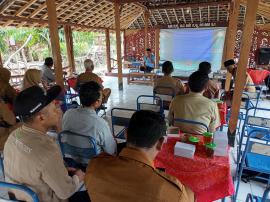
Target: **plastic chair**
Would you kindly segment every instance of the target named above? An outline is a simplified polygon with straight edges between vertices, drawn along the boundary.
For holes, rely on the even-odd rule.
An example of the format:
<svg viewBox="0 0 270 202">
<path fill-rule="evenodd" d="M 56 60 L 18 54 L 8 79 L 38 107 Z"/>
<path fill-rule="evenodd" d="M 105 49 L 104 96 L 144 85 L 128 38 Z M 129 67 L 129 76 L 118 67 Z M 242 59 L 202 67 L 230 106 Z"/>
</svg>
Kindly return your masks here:
<svg viewBox="0 0 270 202">
<path fill-rule="evenodd" d="M 26 194 L 31 198 L 33 202 L 39 202 L 39 200 L 37 194 L 29 188 L 23 185 L 16 184 L 5 182 L 0 182 L 0 187 L 8 189 L 11 189 L 18 190 L 25 193 Z M 6 199 L 2 196 L 0 197 L 1 201 L 14 201 L 12 202 L 18 201 L 18 202 L 20 201 L 14 198 L 15 197 L 10 197 L 10 199 Z"/>
<path fill-rule="evenodd" d="M 249 96 L 251 107 L 253 107 L 257 108 L 258 106 L 259 101 L 262 93 L 262 87 L 257 85 L 250 85 L 248 86 L 252 86 L 256 87 L 256 92 L 252 93 L 250 92 L 246 92 L 246 91 L 242 94 L 245 94 Z M 254 116 L 256 113 L 256 108 L 254 111 Z M 255 102 L 254 104 L 252 101 L 253 99 Z"/>
<path fill-rule="evenodd" d="M 96 142 L 94 138 L 90 136 L 87 136 L 79 134 L 69 131 L 63 131 L 59 134 L 58 139 L 63 157 L 65 158 L 69 158 L 73 159 L 76 163 L 86 166 L 91 158 L 95 157 L 99 152 L 96 146 Z"/>
<path fill-rule="evenodd" d="M 0 164 L 1 170 L 3 177 L 4 181 L 5 180 L 5 176 L 4 167 L 3 159 L 4 161 L 3 157 L 3 153 L 1 153 L 0 156 Z"/>
<path fill-rule="evenodd" d="M 165 110 L 169 110 L 169 107 L 172 100 L 175 96 L 176 94 L 175 89 L 171 87 L 161 86 L 156 86 L 153 90 L 153 95 L 156 97 L 160 97 L 162 99 L 163 103 L 163 109 Z"/>
<path fill-rule="evenodd" d="M 179 118 L 177 118 L 173 120 L 173 126 L 178 127 L 177 124 L 182 123 L 188 124 L 201 126 L 204 127 L 207 132 L 209 132 L 209 129 L 207 125 L 203 123 L 191 120 Z"/>
<path fill-rule="evenodd" d="M 270 187 L 268 187 L 264 192 L 263 197 L 256 196 L 249 193 L 247 196 L 246 201 L 247 202 L 267 202 L 267 199 L 269 199 Z"/>
<path fill-rule="evenodd" d="M 125 131 L 129 124 L 130 119 L 134 112 L 138 111 L 134 109 L 120 108 L 114 108 L 111 110 L 111 114 L 112 128 L 113 136 L 116 138 L 125 139 L 124 134 Z M 115 126 L 119 126 L 124 127 L 121 131 L 116 134 L 115 130 Z M 122 113 L 126 113 L 125 115 Z M 121 115 L 118 114 L 121 113 Z"/>
<path fill-rule="evenodd" d="M 139 95 L 136 102 L 137 104 L 137 110 L 150 110 L 158 113 L 162 116 L 164 116 L 164 112 L 162 99 L 161 98 L 157 96 L 145 95 Z"/>
<path fill-rule="evenodd" d="M 242 156 L 240 160 L 240 164 L 238 166 L 237 164 L 236 177 L 237 182 L 236 185 L 236 191 L 234 197 L 236 200 L 238 194 L 240 182 L 243 172 L 243 170 L 255 171 L 261 174 L 265 174 L 269 176 L 270 174 L 270 156 L 254 151 L 253 148 L 256 145 L 264 146 L 266 150 L 270 148 L 269 140 L 270 140 L 270 132 L 255 129 L 251 130 L 248 134 L 246 145 Z M 257 179 L 266 180 L 268 185 L 269 185 L 270 181 L 270 177 L 266 178 L 262 176 L 259 175 L 252 177 Z M 253 117 L 248 116 L 247 120 L 252 122 L 253 121 L 254 121 Z M 256 137 L 259 132 L 262 136 L 260 138 Z"/>
<path fill-rule="evenodd" d="M 243 142 L 243 141 L 245 137 L 247 138 L 249 133 L 250 133 L 256 130 L 257 134 L 264 133 L 270 132 L 270 119 L 258 116 L 250 115 L 255 113 L 251 113 L 255 110 L 263 111 L 265 113 L 270 112 L 270 109 L 261 108 L 257 108 L 253 107 L 254 108 L 249 108 L 246 112 L 246 114 L 244 122 L 242 127 L 242 131 L 240 135 L 238 148 L 237 151 L 237 163 L 238 165 L 242 154 L 242 150 L 245 146 L 245 142 Z M 257 139 L 260 139 L 258 135 L 257 135 Z M 256 135 L 255 133 L 254 136 Z"/>
</svg>

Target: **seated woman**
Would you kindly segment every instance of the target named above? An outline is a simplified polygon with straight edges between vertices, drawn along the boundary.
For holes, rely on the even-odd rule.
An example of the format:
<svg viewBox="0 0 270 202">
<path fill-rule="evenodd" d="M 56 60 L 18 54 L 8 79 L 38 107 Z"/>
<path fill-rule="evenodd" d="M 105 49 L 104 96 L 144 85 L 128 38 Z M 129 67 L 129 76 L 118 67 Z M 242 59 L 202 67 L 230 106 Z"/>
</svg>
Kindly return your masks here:
<svg viewBox="0 0 270 202">
<path fill-rule="evenodd" d="M 15 100 L 16 95 L 16 91 L 9 83 L 9 81 L 11 77 L 11 73 L 8 69 L 0 67 L 0 87 L 1 85 L 0 92 L 0 96 L 3 100 L 3 101 L 12 105 L 14 100 Z"/>
<path fill-rule="evenodd" d="M 28 69 L 25 73 L 23 80 L 22 86 L 22 90 L 23 90 L 30 87 L 35 86 L 39 86 L 45 89 L 46 89 L 46 87 L 44 83 L 43 83 L 41 78 L 42 74 L 40 70 L 36 69 Z"/>
<path fill-rule="evenodd" d="M 162 71 L 164 74 L 164 76 L 156 80 L 154 84 L 154 89 L 157 87 L 169 87 L 173 89 L 174 89 L 175 95 L 180 95 L 185 93 L 184 86 L 181 80 L 176 79 L 171 76 L 174 70 L 173 65 L 171 61 L 167 61 L 162 64 Z M 163 92 L 163 91 L 159 93 L 163 93 L 165 94 L 167 92 Z M 169 91 L 168 93 L 170 93 Z"/>
</svg>

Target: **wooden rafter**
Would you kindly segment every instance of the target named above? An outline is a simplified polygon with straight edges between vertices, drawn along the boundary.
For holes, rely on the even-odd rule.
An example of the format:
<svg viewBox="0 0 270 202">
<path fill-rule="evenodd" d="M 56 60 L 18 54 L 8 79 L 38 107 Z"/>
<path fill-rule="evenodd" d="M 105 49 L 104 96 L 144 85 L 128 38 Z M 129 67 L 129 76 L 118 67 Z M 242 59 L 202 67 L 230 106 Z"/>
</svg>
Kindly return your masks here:
<svg viewBox="0 0 270 202">
<path fill-rule="evenodd" d="M 74 1 L 73 1 L 71 5 L 68 6 L 69 9 L 73 8 L 75 5 L 81 2 L 81 0 L 76 0 Z M 64 9 L 57 13 L 58 16 L 60 16 L 65 13 L 66 13 L 66 10 Z M 74 12 L 73 10 L 72 13 Z"/>
<path fill-rule="evenodd" d="M 181 8 L 182 13 L 182 17 L 184 21 L 185 24 L 186 22 L 185 13 L 183 8 Z"/>
<path fill-rule="evenodd" d="M 177 14 L 175 9 L 173 9 L 173 10 L 175 17 L 176 20 L 179 25 L 179 22 Z"/>
<path fill-rule="evenodd" d="M 68 2 L 70 1 L 68 0 L 63 0 L 62 2 L 56 5 L 56 11 L 58 11 L 58 9 L 59 9 Z M 48 17 L 48 13 L 46 13 L 40 18 L 42 19 L 46 19 Z"/>
<path fill-rule="evenodd" d="M 183 4 L 185 3 L 173 4 L 169 4 L 157 6 L 148 6 L 148 9 L 151 10 L 170 9 L 174 9 L 173 8 L 175 9 L 184 8 L 198 8 L 199 6 L 203 7 L 212 6 L 216 6 L 222 4 L 227 4 L 231 2 L 231 0 L 222 0 L 224 1 L 210 2 L 193 3 L 187 3 Z"/>
<path fill-rule="evenodd" d="M 165 8 L 165 13 L 169 22 L 169 24 L 172 24 L 170 18 L 166 9 Z"/>
<path fill-rule="evenodd" d="M 8 7 L 16 0 L 3 0 L 1 4 L 0 5 L 0 13 L 3 13 L 7 8 L 8 10 Z"/>
</svg>

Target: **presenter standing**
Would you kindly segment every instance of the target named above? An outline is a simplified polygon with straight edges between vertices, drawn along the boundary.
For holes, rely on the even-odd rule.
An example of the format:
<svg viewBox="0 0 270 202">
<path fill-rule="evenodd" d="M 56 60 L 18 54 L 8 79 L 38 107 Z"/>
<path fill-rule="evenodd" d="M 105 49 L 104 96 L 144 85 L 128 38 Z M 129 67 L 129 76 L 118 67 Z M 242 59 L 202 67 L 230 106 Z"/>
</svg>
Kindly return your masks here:
<svg viewBox="0 0 270 202">
<path fill-rule="evenodd" d="M 148 73 L 152 73 L 150 72 L 154 69 L 155 65 L 155 56 L 152 52 L 150 48 L 147 48 L 146 51 L 146 53 L 144 57 L 144 66 L 140 68 L 140 70 L 145 72 Z"/>
</svg>

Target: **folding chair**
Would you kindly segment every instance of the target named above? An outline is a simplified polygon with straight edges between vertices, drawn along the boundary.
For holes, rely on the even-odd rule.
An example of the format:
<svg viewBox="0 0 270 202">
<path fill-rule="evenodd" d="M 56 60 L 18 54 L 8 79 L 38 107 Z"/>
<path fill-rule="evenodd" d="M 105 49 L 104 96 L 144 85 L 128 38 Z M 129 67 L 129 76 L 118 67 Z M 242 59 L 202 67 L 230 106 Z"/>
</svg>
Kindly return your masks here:
<svg viewBox="0 0 270 202">
<path fill-rule="evenodd" d="M 269 133 L 270 133 L 270 119 L 268 118 L 261 117 L 259 116 L 251 115 L 249 114 L 254 114 L 254 110 L 261 111 L 263 111 L 265 115 L 266 112 L 270 113 L 270 109 L 261 108 L 257 108 L 253 107 L 254 108 L 250 108 L 247 110 L 243 126 L 242 127 L 242 131 L 239 139 L 239 143 L 237 151 L 237 164 L 239 164 L 242 156 L 242 150 L 245 148 L 246 144 L 244 141 L 245 138 L 248 138 L 248 134 L 252 133 L 253 135 L 257 137 L 257 139 L 260 139 L 260 134 Z"/>
<path fill-rule="evenodd" d="M 1 169 L 0 167 L 1 171 L 1 172 L 3 176 L 4 181 L 5 179 L 5 175 L 4 168 L 3 159 L 4 161 L 3 157 L 3 153 L 1 153 L 0 156 L 0 165 Z"/>
<path fill-rule="evenodd" d="M 120 108 L 114 108 L 111 110 L 111 114 L 112 128 L 113 136 L 116 138 L 125 139 L 124 135 L 125 131 L 129 124 L 130 119 L 134 112 L 138 111 L 134 109 Z M 116 132 L 115 127 L 118 126 L 122 127 L 122 129 L 116 135 Z"/>
<path fill-rule="evenodd" d="M 173 120 L 173 126 L 178 127 L 179 127 L 179 124 L 183 123 L 187 124 L 200 126 L 204 127 L 207 132 L 209 132 L 209 129 L 207 125 L 203 123 L 192 120 L 185 119 L 179 118 L 177 118 Z M 200 135 L 202 135 L 201 133 Z M 180 129 L 181 131 L 181 128 Z"/>
<path fill-rule="evenodd" d="M 145 95 L 139 95 L 137 99 L 137 110 L 150 110 L 158 113 L 162 116 L 164 116 L 164 112 L 162 99 L 161 98 L 157 96 Z"/>
<path fill-rule="evenodd" d="M 240 182 L 243 172 L 243 170 L 255 171 L 261 175 L 253 176 L 254 179 L 258 179 L 267 181 L 268 186 L 270 183 L 270 158 L 269 154 L 265 153 L 269 148 L 270 150 L 270 133 L 266 131 L 257 130 L 255 129 L 256 130 L 251 130 L 248 134 L 247 141 L 241 160 L 240 159 L 239 169 L 236 170 L 236 191 L 233 199 L 237 199 L 238 192 L 239 190 Z M 252 117 L 248 116 L 247 120 L 253 122 L 251 121 L 255 121 Z M 262 135 L 260 139 L 257 138 L 258 131 L 261 135 Z M 266 174 L 269 177 L 264 177 L 260 174 Z M 266 124 L 270 124 L 270 120 L 269 122 Z M 260 149 L 256 149 L 256 147 L 258 148 Z"/>
<path fill-rule="evenodd" d="M 9 190 L 17 190 L 21 192 L 23 192 L 27 195 L 32 199 L 32 202 L 39 202 L 39 200 L 37 194 L 29 188 L 23 185 L 16 184 L 5 182 L 0 182 L 0 187 Z M 15 198 L 14 194 L 10 193 L 9 194 L 9 199 L 5 199 L 4 196 L 1 195 L 0 197 L 0 201 L 10 201 L 14 202 L 18 201 L 18 202 L 20 201 Z"/>
<path fill-rule="evenodd" d="M 163 109 L 165 110 L 169 110 L 169 107 L 172 100 L 175 96 L 176 94 L 175 89 L 171 87 L 162 86 L 158 86 L 153 89 L 153 95 L 156 97 L 160 97 L 162 99 L 163 103 Z"/>
<path fill-rule="evenodd" d="M 79 134 L 69 131 L 63 131 L 59 134 L 58 139 L 63 157 L 64 158 L 66 158 L 71 159 L 75 161 L 75 164 L 81 165 L 85 168 L 88 164 L 89 160 L 97 155 L 100 151 L 97 150 L 96 143 L 95 139 L 92 137 Z"/>
<path fill-rule="evenodd" d="M 265 202 L 269 201 L 268 202 L 270 201 L 269 199 L 270 187 L 268 187 L 264 192 L 263 197 L 256 196 L 249 193 L 247 196 L 246 201 L 247 202 Z"/>
</svg>

